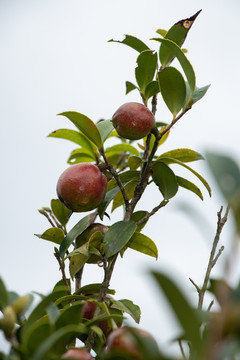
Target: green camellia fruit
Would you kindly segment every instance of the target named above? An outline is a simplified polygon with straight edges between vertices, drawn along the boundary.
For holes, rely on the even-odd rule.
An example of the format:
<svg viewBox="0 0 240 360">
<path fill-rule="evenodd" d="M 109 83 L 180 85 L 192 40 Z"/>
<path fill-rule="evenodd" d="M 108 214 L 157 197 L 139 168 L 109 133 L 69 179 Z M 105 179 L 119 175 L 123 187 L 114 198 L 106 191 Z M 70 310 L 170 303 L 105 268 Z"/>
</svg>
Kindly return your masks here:
<svg viewBox="0 0 240 360">
<path fill-rule="evenodd" d="M 146 340 L 151 342 L 151 346 L 157 349 L 157 344 L 155 340 L 152 335 L 148 332 L 144 330 L 138 328 L 130 327 L 132 328 L 127 327 L 123 327 L 115 330 L 111 333 L 107 339 L 107 351 L 112 354 L 119 354 L 126 355 L 134 359 L 139 360 L 145 360 L 145 359 L 139 347 L 138 340 L 137 342 L 136 336 L 140 340 Z"/>
<path fill-rule="evenodd" d="M 88 352 L 83 349 L 69 349 L 62 357 L 62 359 L 83 360 L 93 360 L 93 358 Z"/>
<path fill-rule="evenodd" d="M 79 164 L 73 165 L 66 169 L 61 175 L 58 181 L 57 186 L 57 193 L 60 200 L 70 209 L 74 212 L 83 212 L 92 210 L 98 207 L 103 200 L 105 196 L 107 185 L 107 181 L 106 177 L 102 174 L 98 167 L 90 163 L 81 163 Z"/>
<path fill-rule="evenodd" d="M 114 114 L 112 118 L 112 122 L 118 134 L 122 137 L 132 140 L 137 140 L 142 138 L 148 135 L 155 124 L 155 118 L 153 114 L 147 107 L 140 103 L 134 102 L 130 102 L 122 105 L 118 109 Z"/>
</svg>

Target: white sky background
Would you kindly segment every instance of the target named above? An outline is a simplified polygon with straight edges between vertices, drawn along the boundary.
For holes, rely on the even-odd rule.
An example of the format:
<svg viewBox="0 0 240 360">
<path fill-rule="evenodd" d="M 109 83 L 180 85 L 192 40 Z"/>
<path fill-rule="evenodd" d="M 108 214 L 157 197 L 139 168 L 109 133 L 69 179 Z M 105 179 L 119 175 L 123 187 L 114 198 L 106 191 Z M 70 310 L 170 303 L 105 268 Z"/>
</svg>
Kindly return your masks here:
<svg viewBox="0 0 240 360">
<path fill-rule="evenodd" d="M 125 0 L 119 1 L 41 0 L 0 0 L 0 92 L 1 124 L 1 166 L 0 189 L 1 206 L 0 273 L 10 290 L 14 290 L 22 295 L 33 290 L 47 294 L 60 278 L 52 244 L 34 237 L 33 233 L 42 233 L 49 227 L 47 221 L 36 210 L 43 206 L 49 206 L 51 198 L 56 198 L 56 183 L 62 171 L 67 167 L 66 160 L 75 144 L 62 140 L 45 138 L 51 131 L 61 128 L 74 128 L 67 119 L 55 116 L 61 112 L 71 110 L 81 112 L 96 121 L 102 118 L 109 118 L 120 105 L 128 101 L 142 101 L 135 91 L 125 97 L 125 80 L 134 81 L 137 52 L 123 45 L 106 42 L 112 38 L 122 40 L 124 34 L 135 35 L 157 50 L 158 44 L 147 39 L 156 36 L 155 31 L 159 28 L 167 29 L 179 20 L 191 16 L 199 9 L 203 9 L 192 28 L 184 45 L 189 51 L 187 55 L 196 72 L 197 84 L 201 86 L 211 83 L 209 92 L 174 128 L 169 139 L 162 147 L 162 152 L 181 147 L 188 147 L 200 152 L 211 149 L 229 153 L 237 159 L 240 155 L 239 142 L 239 65 L 240 61 L 239 42 L 239 26 L 240 4 L 237 0 L 221 1 L 190 1 Z M 216 213 L 222 202 L 204 162 L 193 164 L 195 169 L 205 176 L 213 188 L 213 196 L 210 200 L 204 188 L 200 185 L 205 197 L 204 203 L 194 195 L 181 190 L 168 206 L 149 221 L 143 232 L 157 243 L 159 251 L 158 261 L 130 250 L 123 259 L 119 260 L 110 286 L 117 290 L 116 299 L 129 298 L 141 306 L 142 312 L 141 326 L 154 334 L 161 345 L 177 334 L 176 329 L 163 297 L 156 291 L 156 287 L 149 276 L 149 269 L 161 269 L 171 274 L 186 290 L 193 301 L 197 302 L 197 297 L 188 277 L 192 278 L 200 285 L 205 271 L 216 222 Z M 209 222 L 212 230 L 197 227 L 190 217 L 178 207 L 183 201 L 201 212 Z M 89 266 L 84 277 L 84 283 L 101 281 L 103 272 L 95 266 Z M 160 200 L 160 195 L 152 190 L 144 198 L 140 208 L 152 209 Z M 162 106 L 157 113 L 156 120 L 170 122 L 171 114 Z M 222 242 L 228 247 L 231 236 L 231 222 L 229 222 L 223 234 Z M 222 274 L 223 256 L 215 270 L 215 275 Z M 118 221 L 121 214 L 116 212 L 112 217 L 112 221 Z M 80 219 L 80 214 L 73 217 L 72 226 Z M 0 351 L 5 347 L 4 340 L 0 337 Z"/>
</svg>

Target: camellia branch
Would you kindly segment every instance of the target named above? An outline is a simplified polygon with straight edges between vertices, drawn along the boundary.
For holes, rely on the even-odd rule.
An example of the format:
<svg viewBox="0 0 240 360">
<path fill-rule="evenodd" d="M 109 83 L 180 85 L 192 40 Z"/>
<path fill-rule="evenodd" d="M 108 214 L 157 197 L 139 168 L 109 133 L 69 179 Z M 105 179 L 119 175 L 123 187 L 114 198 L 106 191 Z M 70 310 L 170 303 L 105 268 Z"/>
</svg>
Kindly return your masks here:
<svg viewBox="0 0 240 360">
<path fill-rule="evenodd" d="M 159 210 L 163 207 L 167 205 L 169 201 L 170 200 L 163 200 L 159 205 L 154 208 L 153 209 L 152 211 L 147 213 L 144 217 L 137 222 L 136 221 L 136 225 L 139 225 L 145 222 L 146 221 L 152 216 Z"/>
<path fill-rule="evenodd" d="M 202 309 L 203 303 L 204 298 L 207 287 L 211 272 L 216 263 L 224 248 L 223 245 L 219 250 L 217 254 L 216 255 L 217 246 L 219 242 L 221 233 L 224 226 L 227 220 L 229 211 L 229 207 L 227 207 L 226 211 L 223 217 L 222 216 L 223 207 L 221 207 L 221 208 L 217 215 L 218 217 L 217 228 L 215 237 L 213 243 L 207 268 L 202 288 L 198 291 L 199 294 L 198 309 Z"/>
<path fill-rule="evenodd" d="M 101 149 L 100 152 L 103 157 L 103 158 L 105 162 L 106 167 L 115 179 L 119 187 L 123 197 L 126 207 L 127 209 L 129 205 L 129 200 L 127 196 L 126 192 L 120 178 L 118 174 L 111 164 L 108 162 L 107 158 L 103 149 Z"/>
<path fill-rule="evenodd" d="M 67 278 L 65 272 L 65 267 L 63 261 L 62 261 L 58 250 L 55 246 L 54 251 L 55 249 L 54 255 L 56 258 L 58 262 L 59 266 L 60 269 L 62 274 L 62 278 L 64 282 L 64 284 L 68 291 L 69 295 L 72 293 L 69 291 L 69 286 Z"/>
</svg>

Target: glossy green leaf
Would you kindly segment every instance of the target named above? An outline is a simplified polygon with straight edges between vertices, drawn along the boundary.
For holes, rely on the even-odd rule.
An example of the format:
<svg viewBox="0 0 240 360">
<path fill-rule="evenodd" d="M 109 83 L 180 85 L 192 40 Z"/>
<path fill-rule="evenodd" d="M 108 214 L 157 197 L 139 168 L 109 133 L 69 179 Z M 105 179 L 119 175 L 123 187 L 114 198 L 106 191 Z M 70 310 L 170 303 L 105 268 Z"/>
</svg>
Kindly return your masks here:
<svg viewBox="0 0 240 360">
<path fill-rule="evenodd" d="M 102 144 L 102 141 L 100 133 L 97 127 L 93 121 L 91 119 L 84 115 L 80 113 L 72 111 L 68 111 L 70 112 L 65 112 L 58 114 L 64 116 L 68 118 L 83 134 L 99 148 L 101 148 Z"/>
<path fill-rule="evenodd" d="M 70 292 L 71 294 L 71 284 L 70 279 L 67 279 L 68 286 L 67 288 L 63 279 L 60 280 L 55 284 L 52 292 L 62 290 L 60 291 L 64 291 L 67 296 Z"/>
<path fill-rule="evenodd" d="M 175 149 L 164 153 L 157 158 L 159 159 L 164 158 L 169 157 L 167 158 L 172 158 L 178 160 L 182 162 L 191 162 L 204 159 L 204 157 L 199 153 L 193 150 L 185 148 L 178 148 L 180 149 Z"/>
<path fill-rule="evenodd" d="M 180 72 L 176 68 L 172 67 L 167 67 L 158 73 L 158 79 L 161 92 L 163 99 L 167 106 L 175 117 L 183 107 L 185 102 L 186 94 L 186 87 L 185 82 Z"/>
<path fill-rule="evenodd" d="M 130 171 L 126 171 L 119 174 L 120 179 L 123 184 L 130 181 L 134 180 L 138 180 L 140 175 L 140 172 L 135 170 L 128 170 Z M 108 182 L 107 191 L 108 189 L 108 191 L 112 189 L 117 186 L 117 183 L 115 179 L 113 179 Z"/>
<path fill-rule="evenodd" d="M 121 41 L 117 40 L 112 40 L 114 39 L 109 40 L 109 42 L 116 42 L 127 45 L 132 48 L 141 53 L 141 52 L 145 50 L 149 50 L 148 46 L 143 42 L 139 39 L 133 36 L 129 35 L 125 35 L 125 39 Z"/>
<path fill-rule="evenodd" d="M 22 343 L 27 349 L 30 354 L 34 353 L 36 349 L 40 346 L 42 342 L 48 338 L 51 335 L 52 331 L 52 327 L 49 322 L 47 315 L 39 320 L 33 323 L 29 329 L 28 333 L 27 334 L 24 338 Z"/>
<path fill-rule="evenodd" d="M 70 165 L 72 165 L 84 162 L 92 162 L 96 161 L 96 158 L 93 153 L 91 153 L 87 150 L 83 148 L 79 148 L 72 151 L 67 161 Z"/>
<path fill-rule="evenodd" d="M 105 235 L 103 241 L 105 244 L 105 253 L 108 258 L 114 255 L 120 251 L 127 243 L 134 233 L 137 227 L 136 223 L 134 221 L 130 220 L 131 221 L 120 221 L 114 224 L 110 227 L 108 231 Z"/>
<path fill-rule="evenodd" d="M 142 253 L 156 258 L 157 260 L 158 256 L 158 250 L 156 244 L 148 237 L 136 231 L 127 244 L 128 247 L 132 249 Z"/>
<path fill-rule="evenodd" d="M 21 336 L 23 340 L 28 337 L 30 328 L 32 324 L 33 324 L 46 314 L 46 310 L 48 306 L 62 296 L 64 296 L 65 292 L 64 290 L 58 290 L 60 291 L 55 291 L 42 299 L 40 303 L 36 306 L 28 318 L 23 327 L 21 331 Z"/>
<path fill-rule="evenodd" d="M 108 206 L 115 196 L 120 190 L 121 189 L 117 186 L 115 186 L 115 187 L 108 191 L 107 192 L 103 201 L 98 208 L 98 214 L 101 220 L 103 220 L 104 214 Z M 129 182 L 126 182 L 122 184 L 124 185 L 128 183 Z"/>
<path fill-rule="evenodd" d="M 9 303 L 9 295 L 3 280 L 0 276 L 0 309 L 1 311 L 5 309 L 5 308 Z"/>
<path fill-rule="evenodd" d="M 177 179 L 178 185 L 186 189 L 191 191 L 197 195 L 201 200 L 203 200 L 203 196 L 201 191 L 195 184 L 184 178 L 177 176 Z"/>
<path fill-rule="evenodd" d="M 194 92 L 196 83 L 195 73 L 191 64 L 184 53 L 183 52 L 178 45 L 177 45 L 172 41 L 168 39 L 156 39 L 156 38 L 152 40 L 154 40 L 158 41 L 167 45 L 177 59 L 182 67 L 188 81 L 191 92 L 191 94 Z"/>
<path fill-rule="evenodd" d="M 160 92 L 159 84 L 158 81 L 154 80 L 149 83 L 148 84 L 145 89 L 144 94 L 145 99 L 147 100 L 153 96 Z"/>
<path fill-rule="evenodd" d="M 37 234 L 35 234 L 36 236 L 42 239 L 47 240 L 56 244 L 60 245 L 62 242 L 65 236 L 63 230 L 60 228 L 52 227 L 54 228 L 50 228 L 47 230 L 41 235 Z"/>
<path fill-rule="evenodd" d="M 120 144 L 114 145 L 110 147 L 105 150 L 106 155 L 110 152 L 125 152 L 130 153 L 136 156 L 139 156 L 139 152 L 135 147 L 131 145 L 126 143 L 124 143 Z"/>
<path fill-rule="evenodd" d="M 135 189 L 138 183 L 138 181 L 137 180 L 133 180 L 126 184 L 124 187 L 127 197 L 129 200 L 133 197 Z M 114 197 L 113 199 L 113 203 L 111 212 L 112 212 L 117 208 L 125 204 L 125 202 L 122 194 L 120 190 Z"/>
<path fill-rule="evenodd" d="M 154 52 L 150 50 L 146 50 L 142 52 L 141 52 L 137 59 L 137 64 L 138 64 L 135 70 L 135 75 L 137 83 L 140 89 L 143 93 L 144 95 L 146 87 L 153 79 L 157 68 L 157 53 Z"/>
<path fill-rule="evenodd" d="M 136 323 L 139 323 L 140 321 L 141 315 L 141 311 L 139 306 L 135 304 L 130 300 L 126 299 L 117 300 L 111 299 L 111 303 L 115 305 L 118 309 L 125 313 L 127 313 L 134 319 Z"/>
<path fill-rule="evenodd" d="M 95 151 L 94 150 L 94 147 L 92 143 L 90 142 L 86 136 L 77 131 L 69 129 L 61 129 L 54 131 L 47 136 L 56 138 L 65 139 L 73 142 L 84 148 L 85 148 L 91 152 Z"/>
<path fill-rule="evenodd" d="M 148 214 L 148 212 L 143 210 L 139 210 L 139 211 L 134 212 L 131 217 L 131 220 L 135 221 L 136 223 L 143 218 Z M 148 220 L 146 220 L 146 221 L 139 225 L 137 225 L 136 233 L 137 232 L 141 232 L 141 231 L 144 227 L 146 224 Z"/>
<path fill-rule="evenodd" d="M 180 290 L 167 276 L 162 273 L 156 272 L 152 272 L 153 276 L 159 287 L 164 293 L 176 317 L 183 329 L 185 333 L 186 339 L 191 342 L 192 347 L 191 347 L 193 354 L 199 358 L 202 350 L 202 340 L 200 334 L 200 327 L 201 323 L 196 311 L 190 305 Z"/>
<path fill-rule="evenodd" d="M 165 37 L 168 31 L 163 29 L 160 29 L 156 30 L 156 32 L 157 33 L 163 37 Z"/>
<path fill-rule="evenodd" d="M 57 330 L 63 327 L 69 325 L 74 324 L 76 325 L 82 322 L 82 313 L 83 303 L 81 302 L 82 303 L 76 302 L 78 303 L 74 303 L 70 306 L 62 310 L 60 315 L 57 319 L 55 325 Z"/>
<path fill-rule="evenodd" d="M 128 165 L 131 171 L 132 170 L 137 170 L 142 164 L 142 159 L 140 157 L 136 156 L 129 156 L 127 160 Z"/>
<path fill-rule="evenodd" d="M 161 157 L 160 160 L 166 164 L 177 164 L 187 169 L 191 172 L 200 180 L 207 190 L 209 194 L 210 197 L 211 195 L 211 189 L 209 185 L 205 179 L 198 173 L 190 167 L 185 164 L 182 162 L 176 159 L 165 157 Z"/>
<path fill-rule="evenodd" d="M 87 295 L 94 294 L 98 294 L 100 291 L 102 284 L 98 283 L 93 283 L 95 284 L 89 284 L 82 287 L 78 290 L 78 294 L 79 293 Z M 108 289 L 107 292 L 109 294 L 115 295 L 115 290 L 111 289 Z"/>
<path fill-rule="evenodd" d="M 70 245 L 71 245 L 78 235 L 80 235 L 88 226 L 91 219 L 91 215 L 87 215 L 78 222 L 67 234 L 62 242 L 59 250 L 60 254 L 60 257 L 63 258 L 66 252 Z"/>
<path fill-rule="evenodd" d="M 59 199 L 52 199 L 51 202 L 51 208 L 53 212 L 54 215 L 60 223 L 64 226 L 66 225 L 72 213 L 72 211 L 65 206 Z"/>
<path fill-rule="evenodd" d="M 102 140 L 102 142 L 103 144 L 108 137 L 114 128 L 112 122 L 112 120 L 102 120 L 97 123 L 97 127 L 100 133 Z"/>
<path fill-rule="evenodd" d="M 138 89 L 138 87 L 134 84 L 128 81 L 126 81 L 126 95 L 132 91 L 136 89 Z"/>
<path fill-rule="evenodd" d="M 181 48 L 190 29 L 196 18 L 200 12 L 199 10 L 198 12 L 191 17 L 187 19 L 184 19 L 179 21 L 171 27 L 165 35 L 165 39 L 167 39 L 171 40 L 175 43 Z M 159 54 L 160 60 L 162 65 L 165 66 L 170 63 L 173 59 L 174 55 L 169 47 L 164 43 L 163 43 L 160 48 Z M 162 35 L 163 36 L 161 32 L 160 35 Z"/>
<path fill-rule="evenodd" d="M 165 200 L 167 200 L 175 196 L 178 190 L 178 185 L 176 177 L 174 173 L 167 165 L 162 162 L 158 161 L 160 162 L 155 162 L 153 165 L 153 172 L 152 176 L 153 180 L 158 187 L 162 194 Z"/>
<path fill-rule="evenodd" d="M 53 333 L 41 344 L 33 355 L 31 359 L 32 360 L 40 360 L 47 359 L 49 354 L 52 353 L 52 355 L 61 354 L 65 349 L 66 345 L 70 344 L 73 339 L 82 335 L 82 334 L 86 332 L 86 328 L 82 325 L 68 325 L 64 327 L 59 329 Z"/>
<path fill-rule="evenodd" d="M 72 279 L 73 279 L 77 272 L 82 269 L 85 264 L 89 258 L 90 257 L 83 254 L 75 254 L 71 256 L 69 264 L 69 272 Z"/>
<path fill-rule="evenodd" d="M 60 315 L 59 309 L 57 307 L 54 303 L 52 303 L 47 307 L 46 311 L 49 319 L 50 324 L 53 325 L 54 325 L 56 321 Z"/>
<path fill-rule="evenodd" d="M 196 87 L 195 91 L 193 93 L 191 102 L 193 103 L 191 104 L 194 104 L 201 99 L 205 95 L 208 90 L 210 86 L 211 85 L 207 85 L 205 86 L 200 88 Z"/>
<path fill-rule="evenodd" d="M 234 159 L 228 155 L 209 152 L 207 152 L 206 155 L 207 162 L 217 184 L 219 189 L 224 197 L 231 207 L 233 211 L 234 217 L 236 224 L 238 233 L 240 233 L 240 170 L 238 165 Z"/>
</svg>

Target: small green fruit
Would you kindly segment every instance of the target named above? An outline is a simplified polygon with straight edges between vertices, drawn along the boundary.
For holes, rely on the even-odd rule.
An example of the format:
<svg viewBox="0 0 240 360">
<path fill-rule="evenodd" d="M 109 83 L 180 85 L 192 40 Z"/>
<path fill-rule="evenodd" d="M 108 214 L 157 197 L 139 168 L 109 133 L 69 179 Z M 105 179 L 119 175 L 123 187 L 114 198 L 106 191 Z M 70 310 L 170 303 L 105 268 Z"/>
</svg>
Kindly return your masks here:
<svg viewBox="0 0 240 360">
<path fill-rule="evenodd" d="M 112 122 L 118 134 L 122 137 L 132 140 L 137 140 L 142 138 L 148 135 L 155 124 L 155 118 L 153 114 L 147 107 L 140 103 L 134 102 L 130 102 L 122 105 L 118 109 L 114 114 L 112 118 Z"/>
</svg>

